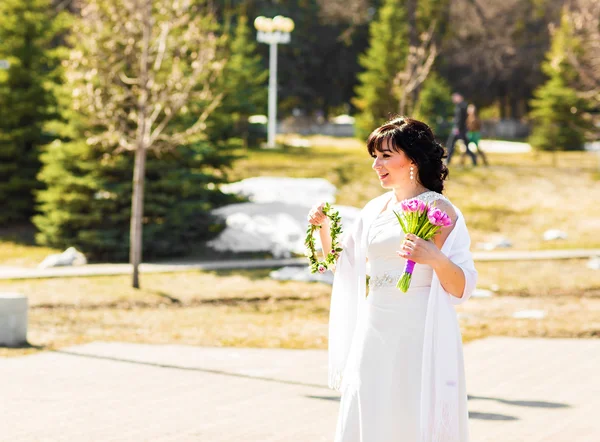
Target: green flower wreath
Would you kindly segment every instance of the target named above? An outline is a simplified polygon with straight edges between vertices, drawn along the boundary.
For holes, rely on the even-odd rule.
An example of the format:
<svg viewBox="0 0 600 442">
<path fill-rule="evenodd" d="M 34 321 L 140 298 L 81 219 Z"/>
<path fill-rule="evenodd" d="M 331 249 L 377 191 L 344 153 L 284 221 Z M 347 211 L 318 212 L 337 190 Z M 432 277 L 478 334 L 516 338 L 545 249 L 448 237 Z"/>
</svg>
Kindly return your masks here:
<svg viewBox="0 0 600 442">
<path fill-rule="evenodd" d="M 309 225 L 305 242 L 307 249 L 306 255 L 310 262 L 310 267 L 311 273 L 323 273 L 328 269 L 333 270 L 335 267 L 336 260 L 342 250 L 338 243 L 337 239 L 338 235 L 342 232 L 340 224 L 339 211 L 333 211 L 328 202 L 323 208 L 323 212 L 330 220 L 330 231 L 332 243 L 331 245 L 331 249 L 323 261 L 318 261 L 315 249 L 315 239 L 313 234 L 316 230 L 321 228 L 321 226 Z"/>
</svg>

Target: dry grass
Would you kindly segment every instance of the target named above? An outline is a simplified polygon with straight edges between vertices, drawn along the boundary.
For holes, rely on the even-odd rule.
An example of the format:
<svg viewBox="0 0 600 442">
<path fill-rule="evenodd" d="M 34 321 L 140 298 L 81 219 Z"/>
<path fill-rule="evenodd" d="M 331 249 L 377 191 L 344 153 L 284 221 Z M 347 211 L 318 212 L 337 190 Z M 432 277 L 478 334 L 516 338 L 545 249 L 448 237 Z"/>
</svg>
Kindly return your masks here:
<svg viewBox="0 0 600 442">
<path fill-rule="evenodd" d="M 138 291 L 128 287 L 129 277 L 124 276 L 33 280 L 0 282 L 0 291 L 18 292 L 27 295 L 30 306 L 28 339 L 32 347 L 19 349 L 0 349 L 0 356 L 27 354 L 42 349 L 53 348 L 97 340 L 158 343 L 173 342 L 202 345 L 226 345 L 301 348 L 323 346 L 325 341 L 329 290 L 330 286 L 322 284 L 274 281 L 268 278 L 268 269 L 243 272 L 192 272 L 172 274 L 151 274 L 142 276 L 143 289 Z"/>
<path fill-rule="evenodd" d="M 0 282 L 0 291 L 14 291 L 27 295 L 30 303 L 29 340 L 31 347 L 18 349 L 0 349 L 0 356 L 16 356 L 48 349 L 98 340 L 155 343 L 175 343 L 214 346 L 236 346 L 302 348 L 326 348 L 330 286 L 318 283 L 282 282 L 268 279 L 269 270 L 197 272 L 143 275 L 143 289 L 138 291 L 128 287 L 128 276 L 54 279 Z M 478 265 L 481 287 L 502 286 L 493 298 L 473 299 L 459 308 L 465 341 L 491 335 L 566 337 L 600 336 L 600 272 L 587 269 L 583 260 L 522 263 L 482 263 Z M 519 320 L 511 318 L 514 312 L 527 309 L 542 309 L 548 314 L 544 320 Z M 562 272 L 570 278 L 555 278 Z"/>
<path fill-rule="evenodd" d="M 477 262 L 476 266 L 479 273 L 478 287 L 488 289 L 497 287 L 501 294 L 525 297 L 570 296 L 576 296 L 581 297 L 594 295 L 600 297 L 600 271 L 587 268 L 587 260 L 571 260 L 496 262 Z"/>
<path fill-rule="evenodd" d="M 40 263 L 47 255 L 55 253 L 60 253 L 60 251 L 58 250 L 45 247 L 29 246 L 9 241 L 2 241 L 0 245 L 0 263 L 5 266 L 24 267 L 33 267 Z"/>
<path fill-rule="evenodd" d="M 30 303 L 29 336 L 31 347 L 19 349 L 0 349 L 0 356 L 13 356 L 96 340 L 159 343 L 180 343 L 201 345 L 306 348 L 326 348 L 330 286 L 323 284 L 273 281 L 268 278 L 268 269 L 236 272 L 196 272 L 142 275 L 143 290 L 129 289 L 129 276 L 10 281 L 0 281 L 0 291 L 14 291 L 27 295 Z M 447 194 L 465 213 L 474 243 L 488 241 L 494 234 L 508 237 L 517 249 L 533 249 L 573 247 L 600 248 L 598 205 L 600 198 L 596 158 L 587 153 L 560 153 L 554 158 L 548 154 L 489 155 L 492 166 L 486 168 L 452 167 Z M 469 340 L 489 335 L 567 337 L 600 336 L 600 272 L 587 269 L 584 260 L 478 263 L 480 288 L 500 288 L 494 297 L 473 299 L 459 309 L 464 339 Z M 338 187 L 338 204 L 360 206 L 382 192 L 370 168 L 370 160 L 360 143 L 353 140 L 332 140 L 320 138 L 317 147 L 253 151 L 235 165 L 231 178 L 235 180 L 255 176 L 324 177 Z M 54 250 L 38 247 L 14 233 L 0 231 L 0 265 L 33 266 Z M 567 231 L 569 240 L 545 244 L 541 234 L 549 227 Z M 542 320 L 513 319 L 513 312 L 528 309 L 544 310 L 548 315 Z"/>
<path fill-rule="evenodd" d="M 474 245 L 501 236 L 509 238 L 515 250 L 536 250 L 552 248 L 600 248 L 600 238 L 596 233 L 600 228 L 600 218 L 597 203 L 600 199 L 600 186 L 598 182 L 598 155 L 587 152 L 561 152 L 556 154 L 531 152 L 526 154 L 488 154 L 491 166 L 474 168 L 451 165 L 446 194 L 463 212 L 467 220 Z M 322 177 L 330 181 L 338 188 L 337 203 L 361 207 L 370 199 L 383 192 L 370 167 L 371 160 L 361 143 L 348 139 L 337 140 L 325 137 L 313 138 L 315 148 L 289 148 L 274 150 L 249 151 L 246 158 L 238 162 L 232 173 L 232 179 L 237 180 L 254 176 Z M 559 229 L 568 233 L 568 240 L 545 242 L 541 236 L 547 229 Z"/>
<path fill-rule="evenodd" d="M 591 297 L 564 296 L 556 297 L 533 297 L 527 298 L 511 296 L 500 296 L 493 298 L 472 300 L 457 309 L 461 316 L 461 327 L 465 340 L 472 340 L 492 335 L 497 336 L 529 337 L 576 338 L 600 338 L 600 295 Z M 524 310 L 541 310 L 547 315 L 542 319 L 518 319 L 511 317 L 515 313 Z"/>
<path fill-rule="evenodd" d="M 448 194 L 465 213 L 474 243 L 485 241 L 495 234 L 509 237 L 516 249 L 576 248 L 591 248 L 600 246 L 600 239 L 594 234 L 600 227 L 600 219 L 596 201 L 600 201 L 600 187 L 593 176 L 596 166 L 590 153 L 582 152 L 560 153 L 559 166 L 554 167 L 548 154 L 490 156 L 493 167 L 455 171 L 448 187 Z M 560 229 L 568 233 L 568 240 L 548 243 L 542 240 L 543 232 L 549 229 Z"/>
<path fill-rule="evenodd" d="M 597 154 L 585 152 L 562 152 L 555 155 L 545 153 L 509 154 L 488 154 L 492 166 L 475 168 L 452 165 L 446 193 L 465 214 L 474 244 L 490 241 L 495 235 L 509 238 L 517 250 L 557 248 L 600 248 L 600 237 L 596 234 L 600 229 L 600 217 L 596 202 L 600 200 L 600 190 Z M 269 150 L 250 150 L 242 153 L 247 156 L 236 162 L 229 178 L 235 180 L 257 176 L 318 177 L 327 179 L 338 188 L 337 203 L 361 207 L 370 199 L 380 194 L 382 190 L 370 167 L 371 161 L 362 143 L 354 139 L 313 136 L 308 138 L 315 146 L 310 148 L 295 148 L 291 147 Z M 14 266 L 35 267 L 46 255 L 60 251 L 34 245 L 31 229 L 23 231 L 9 231 L 0 229 L 0 266 Z M 542 240 L 542 233 L 550 227 L 566 231 L 569 237 L 565 241 L 546 242 Z M 573 206 L 573 202 L 577 203 L 577 209 L 564 210 Z"/>
</svg>

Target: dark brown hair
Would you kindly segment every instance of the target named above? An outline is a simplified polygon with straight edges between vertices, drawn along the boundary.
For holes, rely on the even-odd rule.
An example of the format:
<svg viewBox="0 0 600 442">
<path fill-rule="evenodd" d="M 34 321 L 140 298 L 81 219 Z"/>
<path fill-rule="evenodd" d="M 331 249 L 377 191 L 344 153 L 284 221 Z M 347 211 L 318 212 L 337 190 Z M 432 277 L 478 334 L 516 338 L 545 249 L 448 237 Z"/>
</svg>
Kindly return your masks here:
<svg viewBox="0 0 600 442">
<path fill-rule="evenodd" d="M 408 117 L 398 116 L 388 121 L 373 131 L 367 139 L 367 148 L 370 155 L 375 156 L 375 151 L 381 151 L 385 140 L 389 141 L 390 148 L 397 152 L 401 150 L 417 165 L 419 182 L 428 189 L 440 193 L 444 191 L 444 181 L 448 175 L 448 169 L 442 159 L 446 157 L 444 148 L 437 142 L 431 128 L 425 123 Z"/>
</svg>

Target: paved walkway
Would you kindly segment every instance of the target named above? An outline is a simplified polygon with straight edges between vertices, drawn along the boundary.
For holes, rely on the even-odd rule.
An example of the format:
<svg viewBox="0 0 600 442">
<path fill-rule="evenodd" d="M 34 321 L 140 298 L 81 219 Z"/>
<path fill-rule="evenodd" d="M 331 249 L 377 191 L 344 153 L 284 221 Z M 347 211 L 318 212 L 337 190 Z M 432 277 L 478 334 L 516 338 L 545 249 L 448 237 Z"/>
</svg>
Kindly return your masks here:
<svg viewBox="0 0 600 442">
<path fill-rule="evenodd" d="M 530 143 L 501 140 L 481 139 L 479 144 L 483 150 L 487 153 L 526 153 L 532 150 Z"/>
<path fill-rule="evenodd" d="M 236 269 L 267 268 L 289 266 L 304 266 L 307 262 L 305 258 L 293 258 L 289 259 L 271 259 L 237 260 L 202 262 L 176 262 L 165 264 L 151 264 L 145 263 L 140 265 L 140 273 L 161 273 L 178 272 L 194 270 L 213 270 Z M 64 277 L 120 275 L 131 274 L 133 268 L 128 264 L 91 264 L 82 266 L 68 267 L 60 267 L 44 269 L 11 267 L 0 267 L 0 280 Z M 494 261 L 540 260 L 590 258 L 600 255 L 600 249 L 569 249 L 565 250 L 513 251 L 473 252 L 474 260 L 478 262 Z"/>
<path fill-rule="evenodd" d="M 15 442 L 44 441 L 100 441 L 305 442 L 332 441 L 340 396 L 326 388 L 326 352 L 317 350 L 273 350 L 103 343 L 98 342 L 54 352 L 0 360 L 0 440 Z M 596 442 L 600 440 L 600 380 L 597 369 L 600 364 L 600 340 L 586 340 L 489 338 L 465 345 L 472 442 Z"/>
</svg>

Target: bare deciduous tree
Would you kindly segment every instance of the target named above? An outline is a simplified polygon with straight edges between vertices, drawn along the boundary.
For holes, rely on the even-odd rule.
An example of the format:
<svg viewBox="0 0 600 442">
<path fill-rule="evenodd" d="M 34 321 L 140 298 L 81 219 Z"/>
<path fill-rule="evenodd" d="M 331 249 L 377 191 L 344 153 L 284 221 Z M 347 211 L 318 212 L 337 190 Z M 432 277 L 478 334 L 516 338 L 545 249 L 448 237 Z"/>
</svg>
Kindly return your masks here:
<svg viewBox="0 0 600 442">
<path fill-rule="evenodd" d="M 533 90 L 544 81 L 540 66 L 550 45 L 550 37 L 547 24 L 559 22 L 561 9 L 566 0 L 452 0 L 448 35 L 440 49 L 439 59 L 443 60 L 440 72 L 448 79 L 453 87 L 463 91 L 467 98 L 475 100 L 482 106 L 492 104 L 495 100 L 500 100 L 502 116 L 517 118 L 526 114 L 526 97 L 530 97 Z"/>
<path fill-rule="evenodd" d="M 224 65 L 220 45 L 209 10 L 192 0 L 88 0 L 81 10 L 81 18 L 73 29 L 74 49 L 67 63 L 67 77 L 73 88 L 73 103 L 75 110 L 84 114 L 88 126 L 85 132 L 88 143 L 115 149 L 115 154 L 126 150 L 135 152 L 131 221 L 130 226 L 130 262 L 133 267 L 133 287 L 139 288 L 139 266 L 142 255 L 143 198 L 146 154 L 149 149 L 166 150 L 201 138 L 208 117 L 219 104 L 222 97 L 214 88 L 215 80 Z"/>
<path fill-rule="evenodd" d="M 600 106 L 600 2 L 593 0 L 573 0 L 568 6 L 566 10 L 566 17 L 570 24 L 571 29 L 578 43 L 578 48 L 572 48 L 568 53 L 568 58 L 578 74 L 577 79 L 576 89 L 580 91 L 585 98 L 593 100 Z"/>
<path fill-rule="evenodd" d="M 429 30 L 420 36 L 420 42 L 419 47 L 411 44 L 409 47 L 405 68 L 397 74 L 393 82 L 393 92 L 399 102 L 399 106 L 398 110 L 401 115 L 414 112 L 414 109 L 409 109 L 409 103 L 413 106 L 415 100 L 411 100 L 415 92 L 426 79 L 430 72 L 436 58 L 438 51 L 437 46 L 433 38 L 436 25 L 435 20 L 430 26 Z"/>
<path fill-rule="evenodd" d="M 368 21 L 370 17 L 369 11 L 372 1 L 370 0 L 317 0 L 319 7 L 320 16 L 330 22 L 337 23 L 362 24 Z"/>
</svg>

